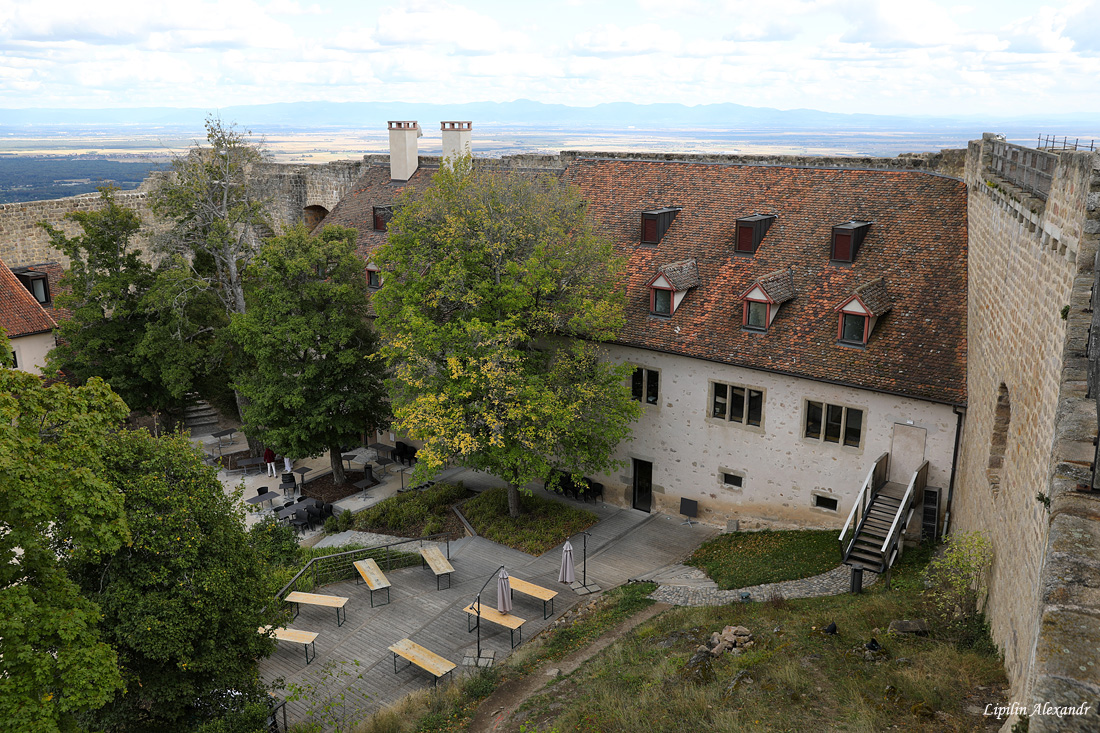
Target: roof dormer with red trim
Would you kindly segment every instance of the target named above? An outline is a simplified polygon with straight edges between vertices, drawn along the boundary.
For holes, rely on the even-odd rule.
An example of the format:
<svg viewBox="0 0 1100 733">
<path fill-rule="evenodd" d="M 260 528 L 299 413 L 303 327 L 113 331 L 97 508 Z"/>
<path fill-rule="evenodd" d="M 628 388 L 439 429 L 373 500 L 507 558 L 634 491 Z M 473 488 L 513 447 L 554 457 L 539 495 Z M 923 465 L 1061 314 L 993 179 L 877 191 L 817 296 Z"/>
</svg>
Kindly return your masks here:
<svg viewBox="0 0 1100 733">
<path fill-rule="evenodd" d="M 679 306 L 689 290 L 701 284 L 695 259 L 688 259 L 659 267 L 657 274 L 647 283 L 650 293 L 650 314 L 671 317 Z"/>
<path fill-rule="evenodd" d="M 877 278 L 856 289 L 848 298 L 834 309 L 839 313 L 837 339 L 839 344 L 849 346 L 866 346 L 879 318 L 892 308 L 892 304 L 883 279 Z"/>
<path fill-rule="evenodd" d="M 790 269 L 784 269 L 766 275 L 753 282 L 739 297 L 743 305 L 742 327 L 747 330 L 766 332 L 778 313 L 781 305 L 794 297 L 793 276 Z"/>
</svg>

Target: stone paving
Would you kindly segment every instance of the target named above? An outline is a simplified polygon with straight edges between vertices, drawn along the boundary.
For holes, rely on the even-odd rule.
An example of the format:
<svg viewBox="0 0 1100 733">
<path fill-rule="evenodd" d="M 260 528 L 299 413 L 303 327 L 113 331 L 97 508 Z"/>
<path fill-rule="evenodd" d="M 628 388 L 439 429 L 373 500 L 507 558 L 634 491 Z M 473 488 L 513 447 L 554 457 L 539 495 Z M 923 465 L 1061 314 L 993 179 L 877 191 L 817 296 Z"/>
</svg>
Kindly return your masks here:
<svg viewBox="0 0 1100 733">
<path fill-rule="evenodd" d="M 657 582 L 660 586 L 649 597 L 657 601 L 682 606 L 717 606 L 742 601 L 742 593 L 749 593 L 752 601 L 763 601 L 779 595 L 787 599 L 806 598 L 838 595 L 848 592 L 850 588 L 850 568 L 843 565 L 821 574 L 803 579 L 757 585 L 731 590 L 722 590 L 699 569 L 683 565 L 672 565 L 636 579 Z M 871 585 L 879 578 L 878 574 L 866 572 L 863 579 L 863 588 Z"/>
</svg>

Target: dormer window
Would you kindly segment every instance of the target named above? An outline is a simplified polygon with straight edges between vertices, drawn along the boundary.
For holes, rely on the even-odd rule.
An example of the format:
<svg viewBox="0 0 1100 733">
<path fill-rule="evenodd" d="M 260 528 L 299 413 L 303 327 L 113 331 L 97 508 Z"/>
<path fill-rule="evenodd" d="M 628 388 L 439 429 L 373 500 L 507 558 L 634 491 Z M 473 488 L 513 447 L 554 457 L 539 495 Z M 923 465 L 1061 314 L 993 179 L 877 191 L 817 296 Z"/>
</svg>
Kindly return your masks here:
<svg viewBox="0 0 1100 733">
<path fill-rule="evenodd" d="M 853 262 L 872 222 L 852 220 L 845 224 L 834 226 L 832 232 L 831 260 L 838 262 Z"/>
<path fill-rule="evenodd" d="M 743 316 L 742 325 L 746 330 L 759 331 L 767 331 L 782 304 L 794 297 L 793 277 L 790 270 L 780 270 L 761 277 L 738 297 L 743 303 Z"/>
<path fill-rule="evenodd" d="M 754 214 L 753 216 L 743 217 L 736 220 L 736 230 L 734 251 L 739 254 L 746 254 L 750 255 L 754 253 L 770 227 L 777 217 L 773 215 Z"/>
<path fill-rule="evenodd" d="M 373 263 L 369 263 L 367 266 L 367 282 L 368 288 L 377 289 L 381 287 L 381 276 L 380 269 Z"/>
<path fill-rule="evenodd" d="M 657 275 L 649 281 L 648 286 L 650 293 L 650 312 L 655 315 L 664 316 L 672 316 L 690 289 L 696 287 L 700 284 L 697 265 L 695 259 L 689 259 L 663 266 L 658 271 Z"/>
<path fill-rule="evenodd" d="M 37 301 L 40 305 L 49 305 L 51 301 L 49 284 L 47 274 L 28 269 L 28 270 L 13 271 L 17 278 Z"/>
<path fill-rule="evenodd" d="M 878 278 L 856 289 L 851 296 L 836 308 L 839 314 L 837 339 L 840 344 L 850 346 L 866 346 L 871 335 L 880 316 L 886 313 L 892 306 L 883 278 Z"/>
<path fill-rule="evenodd" d="M 658 244 L 681 209 L 677 207 L 667 207 L 642 212 L 641 229 L 641 244 Z"/>
<path fill-rule="evenodd" d="M 376 231 L 387 231 L 388 225 L 393 215 L 393 206 L 375 206 L 373 209 L 373 229 Z"/>
</svg>

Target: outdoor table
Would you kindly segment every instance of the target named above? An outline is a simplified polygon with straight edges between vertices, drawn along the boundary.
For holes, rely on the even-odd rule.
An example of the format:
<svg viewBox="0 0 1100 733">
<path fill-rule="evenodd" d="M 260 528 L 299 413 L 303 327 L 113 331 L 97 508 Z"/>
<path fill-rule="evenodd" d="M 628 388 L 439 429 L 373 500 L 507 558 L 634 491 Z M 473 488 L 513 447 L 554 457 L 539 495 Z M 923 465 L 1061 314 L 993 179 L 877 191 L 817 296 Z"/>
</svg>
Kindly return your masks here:
<svg viewBox="0 0 1100 733">
<path fill-rule="evenodd" d="M 295 512 L 300 508 L 304 508 L 304 506 L 300 506 L 297 502 L 291 506 L 280 509 L 277 512 L 279 519 L 285 519 L 294 515 Z"/>
<path fill-rule="evenodd" d="M 283 493 L 283 497 L 287 499 L 292 497 L 298 485 L 293 481 L 288 482 L 280 484 L 280 489 Z"/>
<path fill-rule="evenodd" d="M 378 457 L 375 462 L 382 467 L 385 472 L 388 473 L 388 466 L 395 463 L 394 461 L 388 458 L 382 457 Z"/>
<path fill-rule="evenodd" d="M 246 459 L 241 459 L 236 462 L 239 468 L 243 468 L 246 474 L 248 473 L 249 469 L 254 467 L 258 468 L 265 464 L 262 458 L 244 458 Z"/>
<path fill-rule="evenodd" d="M 281 494 L 269 490 L 264 493 L 254 497 L 245 500 L 246 503 L 256 505 L 282 498 Z"/>
<path fill-rule="evenodd" d="M 368 448 L 373 449 L 379 454 L 379 459 L 382 459 L 382 453 L 384 452 L 392 458 L 392 452 L 395 447 L 380 443 L 375 443 L 367 446 Z"/>
<path fill-rule="evenodd" d="M 304 487 L 304 478 L 305 474 L 309 473 L 312 469 L 308 467 L 301 467 L 293 470 L 293 473 L 299 474 L 299 484 Z"/>
<path fill-rule="evenodd" d="M 231 436 L 238 431 L 235 429 L 231 428 L 212 433 L 212 437 L 217 438 L 218 440 L 219 448 L 221 447 L 223 438 Z"/>
<path fill-rule="evenodd" d="M 341 455 L 341 459 L 347 462 L 347 468 L 350 472 L 351 468 L 351 464 L 354 460 L 358 460 L 358 455 L 353 453 L 349 454 L 345 454 Z"/>
</svg>

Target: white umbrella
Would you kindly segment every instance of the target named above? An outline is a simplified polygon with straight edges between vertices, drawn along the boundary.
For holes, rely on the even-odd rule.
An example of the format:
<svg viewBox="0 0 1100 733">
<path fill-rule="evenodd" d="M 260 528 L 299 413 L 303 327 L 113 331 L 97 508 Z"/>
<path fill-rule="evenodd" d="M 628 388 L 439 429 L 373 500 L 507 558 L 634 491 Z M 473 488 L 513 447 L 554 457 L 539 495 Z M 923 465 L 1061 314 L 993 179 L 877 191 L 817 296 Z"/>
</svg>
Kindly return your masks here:
<svg viewBox="0 0 1100 733">
<path fill-rule="evenodd" d="M 566 541 L 564 545 L 563 550 L 561 569 L 559 575 L 559 583 L 571 584 L 575 581 L 575 577 L 573 561 L 573 551 L 570 542 Z"/>
<path fill-rule="evenodd" d="M 502 566 L 498 575 L 497 602 L 497 610 L 501 613 L 509 613 L 512 608 L 511 591 L 509 577 L 507 572 Z"/>
</svg>

